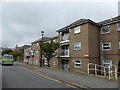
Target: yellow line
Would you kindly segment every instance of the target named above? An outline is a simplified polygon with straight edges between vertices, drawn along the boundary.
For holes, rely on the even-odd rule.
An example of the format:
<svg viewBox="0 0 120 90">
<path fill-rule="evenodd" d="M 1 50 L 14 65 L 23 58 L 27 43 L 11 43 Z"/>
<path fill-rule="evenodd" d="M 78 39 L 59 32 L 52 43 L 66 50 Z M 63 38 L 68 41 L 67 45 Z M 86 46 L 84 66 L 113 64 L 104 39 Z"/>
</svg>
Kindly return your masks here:
<svg viewBox="0 0 120 90">
<path fill-rule="evenodd" d="M 65 84 L 62 82 L 58 80 L 52 78 L 39 73 L 37 73 L 31 70 L 24 68 L 20 66 L 16 66 L 19 67 L 27 71 L 29 71 L 40 76 L 41 76 L 50 80 L 52 80 L 59 83 L 63 84 L 72 88 L 78 88 L 69 84 Z"/>
</svg>

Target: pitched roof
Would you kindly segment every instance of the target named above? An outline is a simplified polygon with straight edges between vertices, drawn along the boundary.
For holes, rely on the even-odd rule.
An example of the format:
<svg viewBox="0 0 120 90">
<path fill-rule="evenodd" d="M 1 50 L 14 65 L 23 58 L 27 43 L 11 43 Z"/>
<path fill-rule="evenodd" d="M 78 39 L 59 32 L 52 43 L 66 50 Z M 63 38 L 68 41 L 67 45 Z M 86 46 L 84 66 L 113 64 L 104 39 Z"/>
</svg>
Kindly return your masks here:
<svg viewBox="0 0 120 90">
<path fill-rule="evenodd" d="M 43 37 L 43 41 L 48 41 L 56 37 Z M 35 43 L 42 42 L 42 38 L 41 38 L 37 40 L 31 43 L 31 44 Z"/>
<path fill-rule="evenodd" d="M 57 32 L 66 31 L 71 28 L 84 24 L 87 23 L 95 24 L 93 25 L 100 26 L 98 24 L 89 19 L 81 19 L 79 20 L 74 22 L 70 24 L 65 27 L 58 30 L 57 31 Z"/>
<path fill-rule="evenodd" d="M 29 45 L 25 45 L 21 47 L 24 49 L 29 48 L 31 46 Z"/>
<path fill-rule="evenodd" d="M 109 19 L 99 22 L 97 23 L 100 25 L 105 26 L 103 25 L 108 25 L 114 23 L 120 22 L 120 14 L 119 16 Z"/>
</svg>

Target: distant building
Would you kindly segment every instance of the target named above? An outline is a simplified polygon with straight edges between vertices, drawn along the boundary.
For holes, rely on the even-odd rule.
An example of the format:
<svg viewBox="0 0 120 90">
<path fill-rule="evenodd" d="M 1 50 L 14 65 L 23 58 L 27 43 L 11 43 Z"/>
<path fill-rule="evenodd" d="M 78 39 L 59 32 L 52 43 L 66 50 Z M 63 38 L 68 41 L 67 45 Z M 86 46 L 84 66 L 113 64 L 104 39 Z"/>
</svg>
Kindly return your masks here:
<svg viewBox="0 0 120 90">
<path fill-rule="evenodd" d="M 42 39 L 44 43 L 45 42 L 49 42 L 49 41 L 54 39 L 55 38 L 57 37 L 43 37 L 43 40 L 42 38 L 39 39 L 31 43 L 31 46 L 25 49 L 24 50 L 24 61 L 30 63 L 30 64 L 39 65 L 40 63 L 41 57 L 40 54 L 41 56 L 40 50 L 40 46 L 39 45 L 41 41 L 42 43 Z M 43 55 L 42 63 L 43 67 L 46 63 L 46 60 L 44 56 Z"/>
<path fill-rule="evenodd" d="M 20 47 L 19 48 L 17 44 L 14 50 L 14 51 L 18 51 L 22 53 L 22 56 L 17 58 L 19 59 L 17 60 L 19 60 L 23 61 L 24 59 L 24 49 L 28 48 L 30 45 L 25 45 Z"/>
</svg>

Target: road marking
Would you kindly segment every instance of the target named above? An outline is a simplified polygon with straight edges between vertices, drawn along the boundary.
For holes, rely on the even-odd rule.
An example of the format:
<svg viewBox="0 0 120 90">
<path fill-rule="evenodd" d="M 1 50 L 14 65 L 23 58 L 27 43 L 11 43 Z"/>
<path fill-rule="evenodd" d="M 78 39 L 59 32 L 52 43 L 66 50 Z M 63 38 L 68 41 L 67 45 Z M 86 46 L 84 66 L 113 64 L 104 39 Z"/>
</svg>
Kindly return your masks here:
<svg viewBox="0 0 120 90">
<path fill-rule="evenodd" d="M 19 67 L 25 70 L 33 73 L 43 77 L 56 82 L 60 83 L 72 88 L 75 88 L 80 89 L 72 85 L 65 83 L 63 83 L 63 82 L 56 79 L 54 79 L 48 76 L 44 75 L 40 73 L 38 73 L 34 71 L 24 68 L 20 66 L 16 66 Z"/>
</svg>

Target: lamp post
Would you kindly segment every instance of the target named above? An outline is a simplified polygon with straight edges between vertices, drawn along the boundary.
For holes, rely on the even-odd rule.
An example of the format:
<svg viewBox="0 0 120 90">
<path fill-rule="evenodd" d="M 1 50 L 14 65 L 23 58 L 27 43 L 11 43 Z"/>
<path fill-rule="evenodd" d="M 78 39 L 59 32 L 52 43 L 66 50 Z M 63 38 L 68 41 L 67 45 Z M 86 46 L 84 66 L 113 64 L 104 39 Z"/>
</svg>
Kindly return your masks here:
<svg viewBox="0 0 120 90">
<path fill-rule="evenodd" d="M 42 49 L 40 49 L 40 67 L 42 67 Z M 41 33 L 42 37 L 41 42 L 43 42 L 44 31 L 41 31 Z"/>
</svg>

